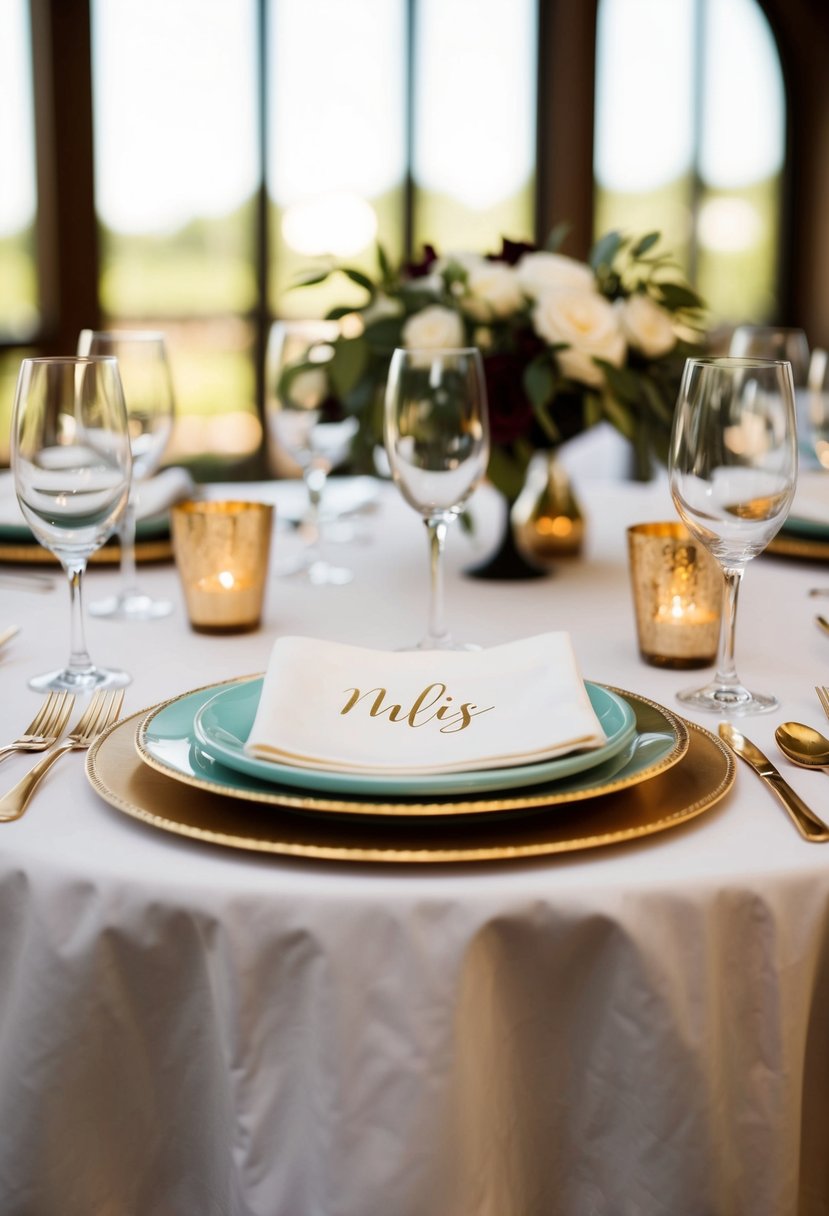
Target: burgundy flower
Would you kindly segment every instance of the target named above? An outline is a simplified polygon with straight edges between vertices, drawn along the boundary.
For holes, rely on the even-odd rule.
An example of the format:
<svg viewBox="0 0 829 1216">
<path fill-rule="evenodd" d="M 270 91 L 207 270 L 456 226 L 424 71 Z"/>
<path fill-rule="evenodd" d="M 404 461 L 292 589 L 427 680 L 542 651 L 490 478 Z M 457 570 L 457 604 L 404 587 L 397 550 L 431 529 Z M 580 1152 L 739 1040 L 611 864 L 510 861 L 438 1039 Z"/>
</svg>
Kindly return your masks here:
<svg viewBox="0 0 829 1216">
<path fill-rule="evenodd" d="M 438 256 L 436 251 L 432 245 L 427 244 L 423 246 L 423 252 L 420 261 L 407 263 L 405 269 L 405 277 L 414 279 L 427 276 L 431 271 L 432 267 Z"/>
<path fill-rule="evenodd" d="M 523 362 L 511 354 L 486 354 L 484 361 L 490 424 L 491 440 L 494 445 L 508 445 L 520 437 L 528 435 L 533 427 L 534 417 L 531 405 L 524 392 L 522 380 Z"/>
<path fill-rule="evenodd" d="M 525 253 L 537 251 L 537 246 L 531 243 L 513 241 L 502 236 L 502 248 L 500 253 L 487 255 L 487 260 L 502 262 L 514 267 Z"/>
</svg>

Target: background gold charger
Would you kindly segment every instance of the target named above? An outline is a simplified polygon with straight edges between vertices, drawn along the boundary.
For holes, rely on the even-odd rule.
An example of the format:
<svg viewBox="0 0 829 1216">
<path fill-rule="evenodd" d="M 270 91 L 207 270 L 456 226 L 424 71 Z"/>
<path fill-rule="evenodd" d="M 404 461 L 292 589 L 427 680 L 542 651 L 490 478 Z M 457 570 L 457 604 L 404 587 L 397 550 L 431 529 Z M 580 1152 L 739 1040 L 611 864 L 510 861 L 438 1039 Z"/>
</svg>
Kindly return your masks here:
<svg viewBox="0 0 829 1216">
<path fill-rule="evenodd" d="M 250 802 L 188 786 L 144 764 L 135 750 L 135 729 L 144 714 L 137 714 L 112 726 L 90 749 L 85 770 L 94 789 L 110 806 L 159 830 L 225 847 L 324 860 L 381 863 L 438 863 L 509 860 L 548 855 L 625 842 L 676 827 L 715 805 L 732 787 L 735 769 L 732 754 L 715 735 L 689 722 L 690 746 L 675 767 L 628 789 L 548 810 L 540 808 L 525 813 L 419 821 L 316 815 Z"/>
<path fill-rule="evenodd" d="M 811 560 L 825 561 L 829 560 L 829 540 L 803 537 L 788 533 L 779 532 L 769 543 L 766 549 L 767 553 L 780 556 L 800 558 Z"/>
<path fill-rule="evenodd" d="M 44 565 L 59 566 L 59 561 L 51 551 L 36 543 L 8 543 L 0 543 L 0 562 L 14 563 L 28 565 Z M 136 561 L 141 562 L 165 561 L 172 558 L 172 544 L 169 538 L 137 540 L 135 550 Z M 121 558 L 121 548 L 117 543 L 109 543 L 92 553 L 88 559 L 90 565 L 119 565 Z"/>
</svg>

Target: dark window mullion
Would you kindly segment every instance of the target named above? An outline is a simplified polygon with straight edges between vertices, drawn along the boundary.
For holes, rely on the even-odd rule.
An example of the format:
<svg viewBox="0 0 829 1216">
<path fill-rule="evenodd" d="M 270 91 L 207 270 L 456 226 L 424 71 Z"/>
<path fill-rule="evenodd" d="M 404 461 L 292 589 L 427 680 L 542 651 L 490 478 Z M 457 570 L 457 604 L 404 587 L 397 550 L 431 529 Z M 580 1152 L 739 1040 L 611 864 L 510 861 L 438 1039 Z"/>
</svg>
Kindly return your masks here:
<svg viewBox="0 0 829 1216">
<path fill-rule="evenodd" d="M 38 245 L 43 323 L 42 346 L 49 352 L 72 353 L 81 327 L 99 325 L 99 248 L 95 207 L 90 14 L 88 0 L 31 0 L 38 194 Z"/>
</svg>

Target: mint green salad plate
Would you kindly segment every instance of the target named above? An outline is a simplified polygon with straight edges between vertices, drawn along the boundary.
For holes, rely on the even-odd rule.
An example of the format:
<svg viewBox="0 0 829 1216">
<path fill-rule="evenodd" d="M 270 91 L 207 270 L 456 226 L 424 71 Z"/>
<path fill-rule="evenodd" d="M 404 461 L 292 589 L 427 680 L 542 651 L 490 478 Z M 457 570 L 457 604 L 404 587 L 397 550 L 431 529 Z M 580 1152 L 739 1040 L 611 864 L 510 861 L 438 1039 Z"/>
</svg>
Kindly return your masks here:
<svg viewBox="0 0 829 1216">
<path fill-rule="evenodd" d="M 136 748 L 141 759 L 155 770 L 191 786 L 242 799 L 305 811 L 382 816 L 438 816 L 511 811 L 568 803 L 627 788 L 668 769 L 682 759 L 689 745 L 689 735 L 683 720 L 670 711 L 635 694 L 595 685 L 597 701 L 610 714 L 610 705 L 620 702 L 634 713 L 634 727 L 616 753 L 587 770 L 533 784 L 514 782 L 500 790 L 482 790 L 466 794 L 455 790 L 429 803 L 425 791 L 416 796 L 398 796 L 391 793 L 387 779 L 381 777 L 370 795 L 342 790 L 343 775 L 324 774 L 332 782 L 322 789 L 320 774 L 311 774 L 314 786 L 301 789 L 233 769 L 206 752 L 195 734 L 195 717 L 219 692 L 257 683 L 249 679 L 229 681 L 185 693 L 152 709 L 143 717 L 136 731 Z"/>
<path fill-rule="evenodd" d="M 244 750 L 259 704 L 263 682 L 261 677 L 245 683 L 233 685 L 219 692 L 195 713 L 193 726 L 196 739 L 206 753 L 233 770 L 273 783 L 336 793 L 416 796 L 469 793 L 527 786 L 555 780 L 590 769 L 617 754 L 631 738 L 635 730 L 635 715 L 630 706 L 620 697 L 595 684 L 586 684 L 588 695 L 608 741 L 601 747 L 519 766 L 426 775 L 414 772 L 404 775 L 324 772 L 251 757 Z"/>
</svg>

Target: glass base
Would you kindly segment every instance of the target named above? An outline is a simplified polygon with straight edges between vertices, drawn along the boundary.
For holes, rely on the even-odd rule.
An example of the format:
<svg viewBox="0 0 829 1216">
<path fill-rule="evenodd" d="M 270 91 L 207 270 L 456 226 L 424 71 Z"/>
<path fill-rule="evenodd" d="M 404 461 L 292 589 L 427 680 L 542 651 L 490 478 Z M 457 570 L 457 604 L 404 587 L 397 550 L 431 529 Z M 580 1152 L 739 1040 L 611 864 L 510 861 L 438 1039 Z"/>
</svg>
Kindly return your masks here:
<svg viewBox="0 0 829 1216">
<path fill-rule="evenodd" d="M 275 562 L 274 571 L 276 577 L 286 577 L 305 576 L 314 586 L 327 585 L 345 585 L 353 581 L 353 572 L 347 568 L 333 565 L 318 559 L 309 559 L 307 555 L 303 554 L 295 558 Z"/>
<path fill-rule="evenodd" d="M 28 682 L 28 686 L 37 692 L 66 691 L 80 695 L 101 689 L 123 687 L 129 684 L 132 678 L 129 674 L 121 670 L 97 667 L 93 667 L 85 671 L 74 672 L 66 668 L 31 678 Z"/>
<path fill-rule="evenodd" d="M 155 600 L 139 591 L 129 593 L 123 593 L 90 603 L 88 610 L 90 615 L 101 618 L 135 621 L 159 619 L 168 616 L 172 612 L 173 606 L 171 602 L 166 600 Z"/>
<path fill-rule="evenodd" d="M 737 716 L 769 712 L 779 707 L 779 699 L 770 695 L 751 692 L 742 685 L 724 685 L 714 681 L 700 688 L 685 690 L 677 694 L 677 699 L 684 705 L 691 709 L 717 713 L 722 716 Z"/>
<path fill-rule="evenodd" d="M 456 641 L 450 634 L 439 638 L 428 636 L 411 646 L 398 648 L 402 651 L 429 651 L 438 650 L 461 651 L 480 651 L 483 647 L 474 643 Z"/>
</svg>

